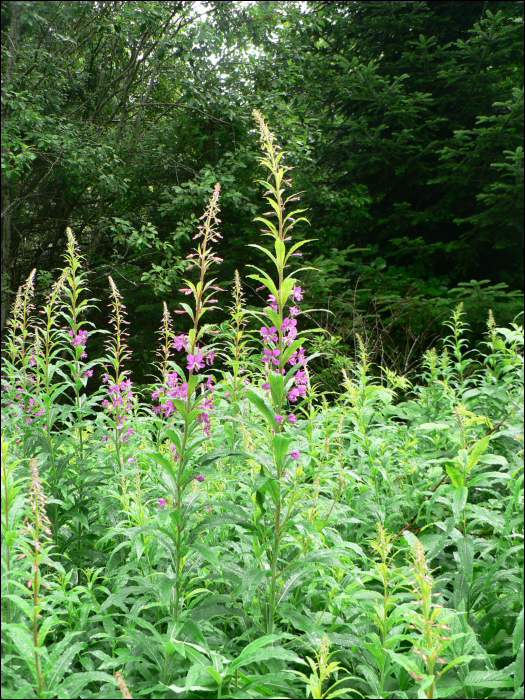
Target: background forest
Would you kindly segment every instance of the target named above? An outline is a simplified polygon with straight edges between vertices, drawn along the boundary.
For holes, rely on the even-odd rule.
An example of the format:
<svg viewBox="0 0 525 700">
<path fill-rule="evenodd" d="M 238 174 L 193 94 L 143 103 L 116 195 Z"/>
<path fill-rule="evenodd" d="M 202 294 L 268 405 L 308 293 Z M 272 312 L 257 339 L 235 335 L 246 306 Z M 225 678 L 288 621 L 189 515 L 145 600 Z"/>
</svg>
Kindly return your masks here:
<svg viewBox="0 0 525 700">
<path fill-rule="evenodd" d="M 246 262 L 263 263 L 260 253 L 246 245 L 256 241 L 257 142 L 250 114 L 254 107 L 261 110 L 286 148 L 311 226 L 303 225 L 296 235 L 315 239 L 306 253 L 308 263 L 318 268 L 305 282 L 308 306 L 334 312 L 313 314 L 309 322 L 334 334 L 317 369 L 328 384 L 339 383 L 339 368 L 355 355 L 354 332 L 360 331 L 373 358 L 409 376 L 440 328 L 445 314 L 461 300 L 476 338 L 483 332 L 488 307 L 500 323 L 510 322 L 521 309 L 523 234 L 523 2 L 85 2 L 2 2 L 2 330 L 16 290 L 35 266 L 37 298 L 47 293 L 66 246 L 66 227 L 71 225 L 86 260 L 95 297 L 107 293 L 107 274 L 113 274 L 134 321 L 130 339 L 135 380 L 141 382 L 165 300 L 170 308 L 181 299 L 177 290 L 197 220 L 218 180 L 221 184 L 222 230 L 220 283 L 231 286 L 235 268 L 243 279 Z M 249 304 L 259 304 L 256 289 L 246 288 Z M 92 320 L 99 326 L 107 322 L 93 310 Z"/>
</svg>

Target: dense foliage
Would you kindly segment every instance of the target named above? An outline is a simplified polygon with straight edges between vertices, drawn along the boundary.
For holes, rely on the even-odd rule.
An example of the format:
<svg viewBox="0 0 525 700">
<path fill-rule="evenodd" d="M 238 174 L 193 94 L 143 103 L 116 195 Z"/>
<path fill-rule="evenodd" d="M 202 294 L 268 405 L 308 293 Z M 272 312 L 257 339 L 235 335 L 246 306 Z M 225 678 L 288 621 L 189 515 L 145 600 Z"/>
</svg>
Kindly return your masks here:
<svg viewBox="0 0 525 700">
<path fill-rule="evenodd" d="M 314 308 L 331 308 L 334 316 L 315 316 L 307 322 L 333 332 L 333 353 L 341 361 L 357 357 L 356 330 L 364 338 L 372 358 L 404 374 L 413 371 L 447 315 L 461 300 L 477 341 L 481 340 L 487 309 L 492 308 L 502 324 L 513 320 L 521 305 L 523 237 L 523 2 L 503 1 L 274 2 L 90 2 L 19 2 L 2 2 L 2 329 L 20 283 L 37 266 L 36 295 L 43 302 L 66 247 L 66 226 L 73 227 L 96 295 L 102 297 L 107 274 L 114 275 L 134 320 L 130 338 L 135 373 L 147 365 L 162 298 L 174 304 L 195 224 L 217 180 L 221 183 L 223 281 L 230 284 L 235 270 L 265 259 L 244 244 L 258 240 L 254 219 L 256 157 L 250 111 L 259 108 L 272 120 L 296 170 L 296 185 L 309 209 L 313 240 L 306 253 L 318 270 L 307 279 L 308 304 Z M 254 289 L 246 288 L 248 304 L 261 304 Z M 104 317 L 91 308 L 91 320 L 101 327 Z M 322 379 L 336 389 L 338 381 L 326 372 Z"/>
<path fill-rule="evenodd" d="M 262 150 L 257 171 L 269 211 L 257 217 L 263 233 L 255 249 L 269 263 L 251 267 L 249 277 L 266 298 L 259 309 L 246 308 L 240 274 L 235 274 L 229 319 L 220 326 L 209 321 L 224 292 L 216 281 L 222 223 L 218 217 L 223 189 L 217 184 L 193 232 L 196 249 L 189 254 L 179 328 L 175 330 L 169 306 L 164 304 L 150 389 L 141 394 L 131 380 L 127 312 L 115 281 L 109 276 L 109 333 L 90 322 L 89 273 L 73 232 L 68 228 L 65 264 L 38 313 L 35 308 L 35 269 L 19 290 L 9 317 L 2 389 L 2 698 L 208 698 L 245 697 L 518 698 L 523 697 L 523 328 L 500 326 L 490 312 L 482 352 L 470 348 L 461 304 L 448 319 L 442 348 L 427 350 L 420 373 L 413 383 L 386 367 L 373 368 L 364 340 L 357 335 L 358 360 L 340 373 L 338 392 L 328 401 L 312 368 L 315 334 L 303 324 L 309 315 L 304 280 L 313 274 L 299 259 L 312 243 L 294 236 L 305 211 L 293 189 L 287 160 L 258 110 L 253 112 Z M 93 354 L 97 336 L 105 342 L 101 355 Z"/>
</svg>

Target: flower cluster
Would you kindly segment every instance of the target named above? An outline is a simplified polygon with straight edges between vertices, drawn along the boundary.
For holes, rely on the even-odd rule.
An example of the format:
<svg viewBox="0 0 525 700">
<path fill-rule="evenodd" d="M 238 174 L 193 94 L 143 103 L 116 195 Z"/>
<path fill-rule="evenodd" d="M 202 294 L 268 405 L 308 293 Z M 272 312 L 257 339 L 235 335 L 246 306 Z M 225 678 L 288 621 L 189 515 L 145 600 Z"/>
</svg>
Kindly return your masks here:
<svg viewBox="0 0 525 700">
<path fill-rule="evenodd" d="M 213 410 L 215 407 L 213 403 L 213 396 L 207 396 L 201 405 L 201 412 L 198 417 L 199 424 L 203 426 L 204 434 L 208 437 L 210 437 L 210 431 L 211 421 L 209 415 L 209 411 Z M 213 393 L 213 388 L 212 379 L 213 378 L 209 377 L 206 385 L 210 392 Z"/>
<path fill-rule="evenodd" d="M 188 385 L 186 381 L 181 382 L 177 371 L 167 372 L 164 376 L 164 381 L 162 385 L 157 387 L 151 394 L 152 400 L 161 402 L 158 406 L 153 406 L 153 411 L 157 414 L 167 417 L 175 411 L 175 407 L 173 403 L 173 399 L 177 399 L 186 400 L 187 396 L 187 387 Z"/>
<path fill-rule="evenodd" d="M 110 412 L 114 417 L 116 421 L 116 429 L 120 431 L 129 415 L 133 399 L 131 380 L 127 378 L 118 383 L 108 385 L 108 389 L 109 399 L 102 400 L 102 406 Z M 132 428 L 127 428 L 122 437 L 122 442 L 128 442 L 129 437 L 134 432 Z M 104 383 L 109 383 L 110 379 L 109 375 L 105 373 L 102 378 Z"/>
<path fill-rule="evenodd" d="M 84 330 L 79 330 L 76 335 L 72 329 L 68 329 L 68 333 L 71 338 L 70 343 L 73 347 L 78 347 L 82 346 L 84 348 L 86 344 L 88 336 L 88 331 Z M 87 358 L 87 354 L 85 348 L 79 357 L 82 359 Z"/>
</svg>

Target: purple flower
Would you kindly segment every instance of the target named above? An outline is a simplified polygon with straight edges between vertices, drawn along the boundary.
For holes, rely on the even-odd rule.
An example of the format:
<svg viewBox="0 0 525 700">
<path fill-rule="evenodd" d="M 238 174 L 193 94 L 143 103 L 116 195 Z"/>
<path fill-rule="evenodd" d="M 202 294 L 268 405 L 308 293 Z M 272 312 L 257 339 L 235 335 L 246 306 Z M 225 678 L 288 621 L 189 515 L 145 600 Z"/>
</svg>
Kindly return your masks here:
<svg viewBox="0 0 525 700">
<path fill-rule="evenodd" d="M 213 410 L 215 406 L 212 404 L 213 398 L 211 397 L 206 397 L 203 402 L 202 407 L 205 410 Z"/>
<path fill-rule="evenodd" d="M 280 414 L 276 414 L 274 417 L 274 418 L 277 423 L 281 423 L 284 417 L 284 416 Z"/>
<path fill-rule="evenodd" d="M 175 409 L 171 399 L 168 399 L 165 403 L 161 405 L 161 408 L 164 413 L 164 414 L 167 418 L 171 413 L 173 413 Z"/>
<path fill-rule="evenodd" d="M 270 294 L 268 297 L 268 304 L 270 308 L 274 311 L 278 312 L 278 306 L 277 301 L 274 295 Z"/>
<path fill-rule="evenodd" d="M 206 505 L 205 508 L 206 512 L 210 513 L 211 512 L 213 511 L 213 506 L 211 505 Z"/>
<path fill-rule="evenodd" d="M 165 498 L 161 497 L 157 498 L 159 506 L 160 509 L 164 509 L 167 501 L 166 500 Z"/>
<path fill-rule="evenodd" d="M 300 346 L 298 352 L 297 361 L 301 364 L 303 364 L 306 358 L 305 355 L 305 350 L 303 346 Z"/>
<path fill-rule="evenodd" d="M 194 476 L 194 478 L 195 480 L 202 483 L 205 479 L 205 476 L 201 474 Z"/>
<path fill-rule="evenodd" d="M 36 360 L 34 356 L 31 356 L 28 361 L 28 363 L 30 366 L 34 366 L 36 364 Z"/>
<path fill-rule="evenodd" d="M 288 416 L 288 421 L 293 424 L 294 424 L 298 421 L 297 420 L 296 416 L 292 413 Z"/>
<path fill-rule="evenodd" d="M 263 327 L 260 328 L 260 332 L 263 338 L 263 342 L 277 342 L 277 337 L 276 330 L 277 330 L 275 326 L 271 326 L 270 328 Z"/>
<path fill-rule="evenodd" d="M 300 457 L 300 451 L 298 450 L 292 450 L 290 454 L 293 460 L 298 460 Z"/>
<path fill-rule="evenodd" d="M 203 359 L 203 355 L 201 352 L 197 352 L 195 355 L 191 354 L 188 354 L 187 359 L 187 370 L 198 370 L 202 369 L 205 365 Z"/>
<path fill-rule="evenodd" d="M 174 461 L 177 461 L 178 459 L 178 455 L 176 447 L 173 443 L 171 443 L 169 448 L 172 453 L 172 454 Z"/>
<path fill-rule="evenodd" d="M 168 387 L 171 388 L 175 387 L 177 383 L 178 379 L 178 373 L 174 371 L 172 371 L 174 372 L 166 373 L 165 377 L 165 381 Z"/>
<path fill-rule="evenodd" d="M 295 306 L 291 306 L 293 307 L 289 307 L 289 314 L 292 318 L 296 316 L 300 313 L 300 309 Z"/>
<path fill-rule="evenodd" d="M 109 379 L 109 375 L 106 373 L 102 376 L 102 380 L 104 383 L 108 383 L 110 378 Z"/>
<path fill-rule="evenodd" d="M 297 324 L 297 320 L 287 317 L 283 320 L 283 323 L 280 328 L 281 331 L 290 331 L 293 326 L 294 328 Z"/>
<path fill-rule="evenodd" d="M 294 301 L 300 301 L 303 299 L 303 295 L 301 287 L 299 286 L 294 285 L 292 294 L 293 296 Z"/>
<path fill-rule="evenodd" d="M 266 382 L 262 384 L 262 388 L 266 390 L 270 390 L 270 386 L 269 382 Z"/>
<path fill-rule="evenodd" d="M 278 365 L 279 361 L 277 358 L 280 353 L 280 349 L 276 348 L 272 350 L 265 348 L 263 352 L 262 361 L 264 363 L 272 361 L 274 365 Z"/>
<path fill-rule="evenodd" d="M 211 392 L 213 392 L 214 389 L 213 384 L 213 377 L 211 376 L 209 376 L 207 380 L 206 385 L 207 389 Z"/>
<path fill-rule="evenodd" d="M 287 396 L 288 400 L 292 402 L 296 402 L 298 397 L 299 393 L 298 389 L 294 387 L 288 392 Z"/>
<path fill-rule="evenodd" d="M 71 345 L 76 346 L 83 346 L 87 343 L 88 332 L 85 330 L 79 330 L 76 336 L 71 328 L 68 333 L 72 339 L 70 342 Z"/>
<path fill-rule="evenodd" d="M 211 422 L 208 414 L 204 411 L 199 414 L 198 419 L 198 423 L 203 426 L 204 433 L 208 438 L 210 435 L 210 428 Z"/>
<path fill-rule="evenodd" d="M 174 336 L 173 341 L 173 345 L 177 351 L 181 351 L 182 349 L 186 349 L 187 340 L 184 334 L 182 334 L 178 336 Z"/>
<path fill-rule="evenodd" d="M 297 385 L 306 384 L 307 382 L 307 376 L 305 371 L 303 370 L 298 370 L 295 375 L 295 382 Z"/>
<path fill-rule="evenodd" d="M 101 438 L 102 440 L 104 442 L 108 440 L 108 435 L 105 435 Z"/>
<path fill-rule="evenodd" d="M 88 378 L 92 376 L 93 376 L 93 371 L 92 369 L 88 369 L 83 373 L 83 377 Z"/>
</svg>

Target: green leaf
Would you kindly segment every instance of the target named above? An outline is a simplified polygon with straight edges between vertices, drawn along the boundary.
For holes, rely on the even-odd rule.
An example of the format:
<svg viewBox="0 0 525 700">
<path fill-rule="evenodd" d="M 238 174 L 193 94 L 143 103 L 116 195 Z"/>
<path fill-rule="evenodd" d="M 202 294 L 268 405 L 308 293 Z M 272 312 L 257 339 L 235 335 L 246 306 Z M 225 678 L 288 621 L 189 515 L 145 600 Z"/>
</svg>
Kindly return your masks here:
<svg viewBox="0 0 525 700">
<path fill-rule="evenodd" d="M 268 376 L 271 392 L 273 402 L 275 406 L 281 406 L 282 404 L 284 393 L 284 379 L 282 375 L 271 371 Z"/>
<path fill-rule="evenodd" d="M 177 485 L 177 477 L 172 460 L 171 460 L 166 456 L 158 452 L 150 451 L 146 451 L 142 454 L 144 454 L 151 457 L 167 471 L 171 478 L 173 483 L 175 489 Z"/>
<path fill-rule="evenodd" d="M 275 424 L 274 413 L 262 398 L 256 394 L 252 391 L 247 391 L 245 394 L 246 398 L 254 405 L 267 420 L 270 426 L 273 427 Z"/>
<path fill-rule="evenodd" d="M 467 674 L 463 680 L 463 685 L 472 688 L 481 688 L 479 689 L 506 687 L 511 687 L 515 684 L 512 679 L 505 671 L 489 670 L 485 670 L 481 671 L 472 671 Z"/>
<path fill-rule="evenodd" d="M 491 436 L 487 435 L 476 443 L 473 447 L 469 454 L 467 462 L 466 470 L 468 474 L 474 467 L 475 467 L 484 451 L 485 451 L 489 443 Z"/>
<path fill-rule="evenodd" d="M 218 558 L 211 547 L 203 544 L 193 543 L 191 546 L 192 549 L 196 551 L 217 570 L 220 571 L 221 569 L 220 563 Z"/>
<path fill-rule="evenodd" d="M 524 609 L 523 607 L 517 618 L 513 634 L 513 653 L 517 654 L 520 646 L 524 639 Z"/>
<path fill-rule="evenodd" d="M 275 462 L 278 469 L 281 469 L 284 460 L 289 446 L 292 438 L 279 434 L 273 435 L 272 444 Z"/>
<path fill-rule="evenodd" d="M 259 648 L 251 648 L 249 644 L 243 651 L 238 658 L 233 661 L 228 667 L 228 676 L 241 667 L 253 664 L 258 664 L 265 661 L 278 659 L 292 663 L 296 663 L 300 661 L 294 653 L 281 647 Z"/>
<path fill-rule="evenodd" d="M 72 660 L 76 655 L 78 653 L 86 647 L 86 642 L 76 642 L 71 645 L 70 640 L 66 639 L 62 641 L 67 642 L 67 646 L 57 659 L 54 652 L 51 659 L 51 669 L 46 678 L 46 688 L 48 692 L 52 692 L 57 683 L 59 683 L 70 666 Z"/>
<path fill-rule="evenodd" d="M 464 486 L 459 486 L 454 490 L 453 497 L 453 509 L 454 517 L 455 521 L 459 520 L 462 515 L 465 506 L 467 502 L 468 494 L 468 488 Z"/>
<path fill-rule="evenodd" d="M 279 590 L 277 599 L 279 603 L 286 599 L 303 579 L 312 573 L 311 567 L 305 568 L 303 567 L 299 570 L 293 571 L 283 582 Z"/>
<path fill-rule="evenodd" d="M 464 486 L 464 478 L 461 472 L 455 467 L 449 464 L 445 466 L 447 472 L 451 479 L 453 485 L 458 488 Z"/>
<path fill-rule="evenodd" d="M 242 598 L 244 607 L 247 607 L 256 591 L 266 580 L 265 572 L 259 569 L 249 569 L 243 576 L 238 593 Z"/>
<path fill-rule="evenodd" d="M 460 537 L 456 542 L 457 550 L 459 558 L 461 570 L 468 584 L 471 585 L 473 578 L 473 570 L 474 548 L 472 537 Z"/>
<path fill-rule="evenodd" d="M 76 673 L 70 676 L 56 688 L 58 697 L 63 697 L 63 693 L 68 693 L 67 697 L 77 698 L 82 696 L 80 691 L 90 682 L 104 683 L 109 683 L 116 688 L 116 682 L 113 676 L 104 672 L 96 671 L 90 671 L 83 673 Z"/>
</svg>

